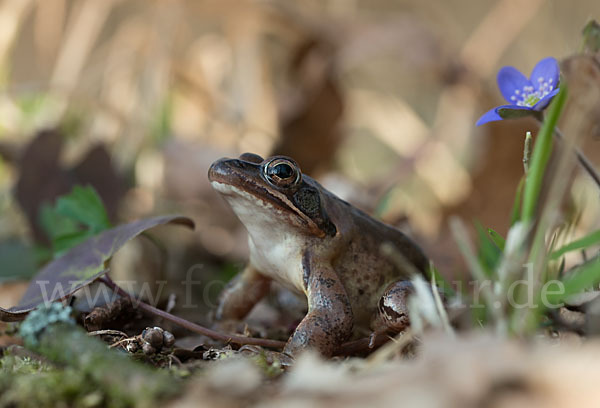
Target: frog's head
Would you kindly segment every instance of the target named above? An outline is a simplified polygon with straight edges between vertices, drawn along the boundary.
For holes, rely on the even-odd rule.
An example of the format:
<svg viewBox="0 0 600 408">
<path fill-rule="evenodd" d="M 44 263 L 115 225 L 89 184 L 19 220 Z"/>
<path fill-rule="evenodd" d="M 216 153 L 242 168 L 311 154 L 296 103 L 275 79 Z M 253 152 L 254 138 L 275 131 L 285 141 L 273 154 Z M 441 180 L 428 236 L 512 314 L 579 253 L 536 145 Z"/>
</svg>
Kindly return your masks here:
<svg viewBox="0 0 600 408">
<path fill-rule="evenodd" d="M 209 169 L 208 176 L 212 186 L 224 196 L 236 214 L 249 230 L 257 228 L 262 229 L 292 226 L 307 234 L 319 237 L 335 236 L 336 228 L 324 210 L 322 188 L 316 181 L 302 174 L 299 166 L 293 159 L 283 156 L 276 156 L 265 159 L 255 154 L 245 153 L 237 159 L 223 158 L 213 163 Z"/>
</svg>

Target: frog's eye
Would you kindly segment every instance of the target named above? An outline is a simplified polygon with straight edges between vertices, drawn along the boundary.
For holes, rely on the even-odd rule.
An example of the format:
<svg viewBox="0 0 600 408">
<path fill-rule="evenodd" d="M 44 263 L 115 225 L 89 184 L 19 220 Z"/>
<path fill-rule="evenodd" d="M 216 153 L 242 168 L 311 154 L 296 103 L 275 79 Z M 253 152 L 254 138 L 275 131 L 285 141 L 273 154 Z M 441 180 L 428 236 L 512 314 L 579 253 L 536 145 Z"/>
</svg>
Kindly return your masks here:
<svg viewBox="0 0 600 408">
<path fill-rule="evenodd" d="M 300 179 L 301 174 L 296 164 L 290 160 L 282 158 L 277 158 L 268 163 L 264 168 L 265 176 L 270 183 L 276 186 L 283 187 L 287 187 L 297 183 Z"/>
</svg>

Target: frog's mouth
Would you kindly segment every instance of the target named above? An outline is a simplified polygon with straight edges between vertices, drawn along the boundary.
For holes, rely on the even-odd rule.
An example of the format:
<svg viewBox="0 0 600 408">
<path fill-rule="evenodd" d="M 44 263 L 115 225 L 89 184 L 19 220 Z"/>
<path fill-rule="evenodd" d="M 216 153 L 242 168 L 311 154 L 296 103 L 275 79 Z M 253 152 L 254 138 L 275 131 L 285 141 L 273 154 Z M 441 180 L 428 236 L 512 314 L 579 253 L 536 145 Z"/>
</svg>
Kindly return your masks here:
<svg viewBox="0 0 600 408">
<path fill-rule="evenodd" d="M 325 236 L 324 232 L 314 221 L 295 206 L 288 195 L 293 195 L 293 191 L 286 193 L 268 184 L 264 179 L 261 165 L 237 159 L 222 159 L 213 163 L 209 169 L 208 177 L 214 189 L 226 197 L 235 211 L 235 200 L 246 200 L 250 206 L 270 208 L 276 212 L 286 214 L 300 227 L 308 230 L 315 236 Z"/>
<path fill-rule="evenodd" d="M 236 159 L 222 159 L 213 163 L 209 169 L 208 176 L 214 189 L 226 196 L 239 196 L 255 202 L 261 202 L 265 205 L 273 206 L 285 211 L 295 212 L 286 196 L 280 192 L 268 187 L 262 176 L 262 170 L 260 165 Z"/>
</svg>

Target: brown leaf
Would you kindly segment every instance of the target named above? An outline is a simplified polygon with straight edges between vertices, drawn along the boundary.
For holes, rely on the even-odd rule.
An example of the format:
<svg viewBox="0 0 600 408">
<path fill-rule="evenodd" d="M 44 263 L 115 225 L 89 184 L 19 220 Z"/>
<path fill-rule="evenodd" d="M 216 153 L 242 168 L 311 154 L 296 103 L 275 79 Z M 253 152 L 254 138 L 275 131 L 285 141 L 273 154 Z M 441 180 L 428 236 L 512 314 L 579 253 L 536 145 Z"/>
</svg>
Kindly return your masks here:
<svg viewBox="0 0 600 408">
<path fill-rule="evenodd" d="M 130 240 L 145 231 L 154 227 L 165 224 L 180 224 L 193 228 L 194 224 L 192 220 L 186 217 L 178 216 L 160 216 L 136 221 L 107 230 L 98 235 L 91 238 L 68 251 L 65 255 L 52 261 L 33 278 L 19 305 L 8 310 L 0 308 L 0 321 L 20 321 L 32 310 L 42 303 L 47 303 L 66 298 L 77 290 L 87 285 L 106 273 L 105 263 L 116 252 Z"/>
<path fill-rule="evenodd" d="M 17 200 L 27 216 L 34 238 L 39 242 L 48 242 L 39 222 L 39 211 L 42 203 L 53 203 L 57 197 L 68 192 L 77 184 L 90 185 L 96 189 L 106 207 L 109 218 L 114 221 L 119 201 L 123 195 L 123 183 L 112 166 L 109 154 L 103 146 L 97 145 L 88 152 L 77 165 L 70 169 L 63 168 L 60 163 L 60 158 L 63 145 L 61 132 L 53 129 L 40 131 L 30 144 L 26 147 L 19 162 L 19 179 L 16 186 L 15 193 Z"/>
</svg>

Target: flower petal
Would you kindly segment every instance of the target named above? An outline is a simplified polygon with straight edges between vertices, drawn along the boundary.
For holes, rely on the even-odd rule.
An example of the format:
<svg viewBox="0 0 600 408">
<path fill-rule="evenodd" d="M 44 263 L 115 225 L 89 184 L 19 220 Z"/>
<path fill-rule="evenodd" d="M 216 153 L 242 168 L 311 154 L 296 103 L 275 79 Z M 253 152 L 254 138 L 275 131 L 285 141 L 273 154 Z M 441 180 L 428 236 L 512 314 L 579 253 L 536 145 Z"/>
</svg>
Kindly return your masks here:
<svg viewBox="0 0 600 408">
<path fill-rule="evenodd" d="M 499 116 L 497 112 L 496 112 L 498 108 L 494 108 L 482 115 L 476 123 L 476 127 L 489 122 L 494 121 L 502 120 L 502 117 Z"/>
<path fill-rule="evenodd" d="M 515 68 L 511 66 L 505 66 L 500 69 L 497 76 L 497 81 L 500 91 L 505 99 L 509 102 L 511 102 L 511 97 L 514 96 L 516 90 L 523 93 L 523 88 L 527 86 L 532 86 L 531 82 L 519 71 Z"/>
<path fill-rule="evenodd" d="M 544 81 L 552 80 L 552 84 L 555 88 L 558 86 L 560 70 L 559 65 L 556 59 L 552 57 L 548 57 L 539 61 L 533 69 L 530 78 L 530 82 L 534 85 L 537 90 L 538 86 L 538 82 L 539 78 L 543 78 L 543 82 Z"/>
<path fill-rule="evenodd" d="M 545 109 L 552 99 L 559 91 L 558 87 L 557 89 L 552 90 L 548 95 L 545 96 L 532 107 L 532 109 L 539 111 Z"/>
</svg>

